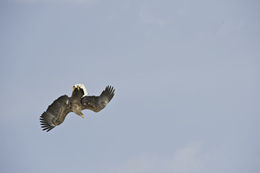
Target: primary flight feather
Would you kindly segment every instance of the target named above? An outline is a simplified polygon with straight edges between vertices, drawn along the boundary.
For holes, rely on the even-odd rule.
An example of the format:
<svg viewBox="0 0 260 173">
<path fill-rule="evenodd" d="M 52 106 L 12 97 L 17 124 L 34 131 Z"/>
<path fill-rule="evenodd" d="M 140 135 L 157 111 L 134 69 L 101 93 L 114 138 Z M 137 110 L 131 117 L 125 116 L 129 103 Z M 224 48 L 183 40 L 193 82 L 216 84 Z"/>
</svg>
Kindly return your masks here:
<svg viewBox="0 0 260 173">
<path fill-rule="evenodd" d="M 115 93 L 115 89 L 111 86 L 107 86 L 103 92 L 99 95 L 101 96 L 87 96 L 87 91 L 84 85 L 82 84 L 77 84 L 73 86 L 72 96 L 70 98 L 66 95 L 64 95 L 55 100 L 52 104 L 48 106 L 47 110 L 40 116 L 40 120 L 42 129 L 43 130 L 48 132 L 49 131 L 58 125 L 60 125 L 65 119 L 68 114 L 68 113 L 73 112 L 80 116 L 84 119 L 84 116 L 82 112 L 82 110 L 87 109 L 91 110 L 95 112 L 98 112 L 105 108 L 106 105 L 110 102 L 113 97 Z"/>
</svg>

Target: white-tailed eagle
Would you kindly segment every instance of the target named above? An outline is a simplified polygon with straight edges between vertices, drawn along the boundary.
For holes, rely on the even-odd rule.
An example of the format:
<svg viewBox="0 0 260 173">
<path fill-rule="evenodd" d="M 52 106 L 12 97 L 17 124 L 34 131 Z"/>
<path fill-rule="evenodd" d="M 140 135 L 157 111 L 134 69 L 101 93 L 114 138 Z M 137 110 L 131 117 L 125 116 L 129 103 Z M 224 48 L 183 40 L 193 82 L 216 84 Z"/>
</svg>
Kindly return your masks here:
<svg viewBox="0 0 260 173">
<path fill-rule="evenodd" d="M 84 119 L 84 116 L 82 112 L 82 110 L 87 109 L 97 112 L 101 111 L 110 101 L 113 98 L 115 90 L 112 86 L 107 86 L 102 92 L 99 96 L 87 96 L 87 91 L 84 85 L 82 84 L 77 84 L 73 86 L 72 96 L 68 97 L 67 95 L 64 95 L 55 100 L 40 117 L 41 126 L 43 131 L 49 131 L 58 125 L 60 125 L 65 119 L 68 114 L 68 113 L 73 112 L 80 116 Z"/>
</svg>

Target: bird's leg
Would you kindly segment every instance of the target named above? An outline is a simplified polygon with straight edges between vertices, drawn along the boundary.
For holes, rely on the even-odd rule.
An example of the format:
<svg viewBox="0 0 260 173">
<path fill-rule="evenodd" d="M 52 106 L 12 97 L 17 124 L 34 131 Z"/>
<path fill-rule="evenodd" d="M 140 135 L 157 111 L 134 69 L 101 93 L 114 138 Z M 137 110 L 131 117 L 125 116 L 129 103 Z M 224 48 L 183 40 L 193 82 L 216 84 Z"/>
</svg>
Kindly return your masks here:
<svg viewBox="0 0 260 173">
<path fill-rule="evenodd" d="M 80 90 L 82 88 L 78 85 L 74 85 L 72 88 L 74 92 L 75 89 Z"/>
<path fill-rule="evenodd" d="M 74 112 L 82 118 L 84 118 L 84 114 L 80 111 L 78 112 Z"/>
</svg>

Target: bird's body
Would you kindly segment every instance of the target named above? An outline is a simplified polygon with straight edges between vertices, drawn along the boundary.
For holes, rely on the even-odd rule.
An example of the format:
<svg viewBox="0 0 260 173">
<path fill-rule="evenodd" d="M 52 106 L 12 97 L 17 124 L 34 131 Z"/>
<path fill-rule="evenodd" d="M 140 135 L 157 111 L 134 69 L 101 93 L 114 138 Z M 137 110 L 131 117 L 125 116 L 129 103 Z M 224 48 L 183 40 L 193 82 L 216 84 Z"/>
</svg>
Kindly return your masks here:
<svg viewBox="0 0 260 173">
<path fill-rule="evenodd" d="M 72 112 L 73 112 L 82 117 L 84 117 L 83 113 L 81 111 L 84 109 L 82 104 L 81 103 L 81 98 L 86 95 L 88 95 L 84 92 L 86 92 L 86 89 L 83 89 L 84 85 L 82 86 L 77 85 L 73 87 L 72 96 L 70 98 L 71 108 Z"/>
<path fill-rule="evenodd" d="M 114 95 L 114 88 L 110 86 L 107 86 L 105 90 L 102 92 L 100 96 L 87 96 L 87 92 L 85 86 L 82 84 L 77 84 L 73 86 L 72 96 L 70 98 L 66 95 L 64 95 L 55 100 L 40 117 L 41 125 L 43 129 L 44 130 L 49 131 L 54 128 L 54 127 L 63 123 L 67 115 L 71 112 L 73 112 L 78 115 L 84 118 L 84 116 L 82 112 L 82 110 L 87 109 L 97 112 L 101 111 L 109 102 L 113 97 Z"/>
</svg>

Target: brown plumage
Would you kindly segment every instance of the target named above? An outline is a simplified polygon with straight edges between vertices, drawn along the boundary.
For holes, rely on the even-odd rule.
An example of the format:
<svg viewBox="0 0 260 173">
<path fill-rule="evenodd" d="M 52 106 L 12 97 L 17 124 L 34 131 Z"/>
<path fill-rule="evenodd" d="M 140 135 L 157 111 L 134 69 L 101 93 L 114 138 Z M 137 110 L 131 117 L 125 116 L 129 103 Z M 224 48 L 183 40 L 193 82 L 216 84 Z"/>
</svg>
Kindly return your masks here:
<svg viewBox="0 0 260 173">
<path fill-rule="evenodd" d="M 94 111 L 94 112 L 98 112 L 102 110 L 110 101 L 113 98 L 115 90 L 113 87 L 109 86 L 107 86 L 103 92 L 102 92 L 100 96 L 86 96 L 81 99 L 81 102 L 83 106 L 83 109 L 88 109 Z"/>
<path fill-rule="evenodd" d="M 64 121 L 66 117 L 70 112 L 74 112 L 75 113 L 83 118 L 84 118 L 84 116 L 82 112 L 82 110 L 87 109 L 91 110 L 95 112 L 98 112 L 105 108 L 105 107 L 110 101 L 113 98 L 115 90 L 112 86 L 107 86 L 100 96 L 85 96 L 87 95 L 86 91 L 85 86 L 81 84 L 78 84 L 73 86 L 72 96 L 70 98 L 66 95 L 64 95 L 55 100 L 52 104 L 48 106 L 47 110 L 40 116 L 40 120 L 42 129 L 43 130 L 48 132 L 49 131 L 58 125 L 60 125 Z"/>
</svg>

